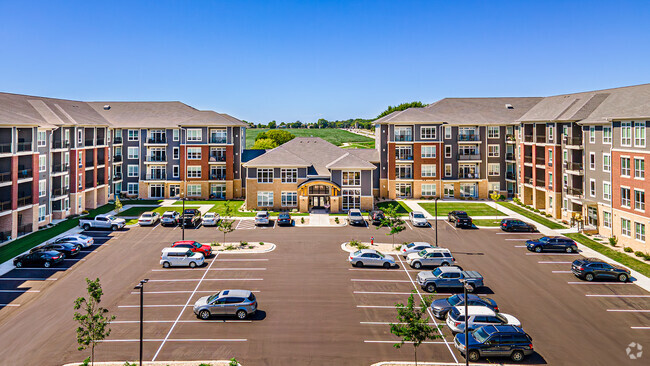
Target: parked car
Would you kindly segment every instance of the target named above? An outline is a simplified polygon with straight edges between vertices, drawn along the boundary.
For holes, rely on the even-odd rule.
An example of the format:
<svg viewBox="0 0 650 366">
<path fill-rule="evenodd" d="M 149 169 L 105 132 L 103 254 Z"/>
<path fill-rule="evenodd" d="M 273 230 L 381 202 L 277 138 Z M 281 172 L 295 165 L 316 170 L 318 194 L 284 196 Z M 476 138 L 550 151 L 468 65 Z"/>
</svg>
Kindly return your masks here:
<svg viewBox="0 0 650 366">
<path fill-rule="evenodd" d="M 484 286 L 483 278 L 481 274 L 475 271 L 465 271 L 456 266 L 447 266 L 445 267 L 439 267 L 431 271 L 427 271 L 419 272 L 417 276 L 417 282 L 426 292 L 434 292 L 440 288 L 446 288 L 463 289 L 463 284 L 461 280 L 466 281 L 469 285 L 468 292 L 473 292 L 478 288 Z"/>
<path fill-rule="evenodd" d="M 195 228 L 199 226 L 201 222 L 201 213 L 199 209 L 185 209 L 181 217 L 181 223 L 186 227 L 190 227 Z"/>
<path fill-rule="evenodd" d="M 92 219 L 79 219 L 79 226 L 85 230 L 89 230 L 92 228 L 110 229 L 114 231 L 120 229 L 124 228 L 126 222 L 124 219 L 115 217 L 115 216 L 107 214 L 101 214 Z"/>
<path fill-rule="evenodd" d="M 532 338 L 519 327 L 508 325 L 488 325 L 480 328 L 468 334 L 468 347 L 465 343 L 465 335 L 462 333 L 457 334 L 454 339 L 454 344 L 457 350 L 471 361 L 476 362 L 482 357 L 492 357 L 494 356 L 509 357 L 516 362 L 521 362 L 525 357 L 534 353 L 533 349 Z"/>
<path fill-rule="evenodd" d="M 588 281 L 592 281 L 595 279 L 608 279 L 617 280 L 621 282 L 625 282 L 629 280 L 630 276 L 630 271 L 626 268 L 615 266 L 601 260 L 594 258 L 584 258 L 573 261 L 571 269 L 574 275 L 579 278 Z"/>
<path fill-rule="evenodd" d="M 413 211 L 409 213 L 409 219 L 412 225 L 415 226 L 424 227 L 428 227 L 429 223 L 425 216 L 422 212 L 418 211 Z"/>
<path fill-rule="evenodd" d="M 538 253 L 549 250 L 552 251 L 562 251 L 567 253 L 571 253 L 578 252 L 578 248 L 576 243 L 571 239 L 565 237 L 557 236 L 551 237 L 545 236 L 535 240 L 526 240 L 526 246 L 529 251 L 534 251 Z"/>
<path fill-rule="evenodd" d="M 488 307 L 480 306 L 467 306 L 468 319 L 467 320 L 467 325 L 470 332 L 480 327 L 487 325 L 512 325 L 520 327 L 521 323 L 518 319 L 511 315 L 502 313 L 498 313 Z M 446 324 L 453 333 L 460 333 L 465 331 L 465 306 L 453 306 L 447 315 Z"/>
<path fill-rule="evenodd" d="M 160 215 L 156 212 L 148 211 L 149 212 L 144 212 L 139 218 L 137 223 L 141 226 L 152 226 L 156 224 L 160 219 Z"/>
<path fill-rule="evenodd" d="M 64 258 L 67 257 L 71 257 L 80 254 L 80 246 L 76 244 L 63 242 L 61 243 L 44 244 L 31 249 L 30 252 L 45 251 L 56 251 L 64 254 Z"/>
<path fill-rule="evenodd" d="M 356 267 L 371 266 L 378 266 L 386 268 L 390 268 L 396 265 L 395 261 L 393 257 L 389 255 L 385 255 L 373 249 L 362 249 L 350 254 L 349 261 L 352 265 Z"/>
<path fill-rule="evenodd" d="M 365 225 L 365 220 L 362 215 L 361 211 L 358 209 L 350 209 L 348 212 L 347 220 L 350 225 Z"/>
<path fill-rule="evenodd" d="M 165 212 L 164 212 L 161 218 L 161 225 L 164 226 L 175 226 L 180 224 L 181 220 L 181 216 L 179 212 L 175 211 L 167 211 Z"/>
<path fill-rule="evenodd" d="M 373 226 L 374 225 L 381 225 L 383 220 L 385 219 L 384 211 L 380 210 L 374 210 L 376 211 L 371 211 L 369 215 L 369 220 L 372 221 Z"/>
<path fill-rule="evenodd" d="M 455 259 L 452 255 L 449 249 L 443 248 L 426 248 L 416 253 L 411 253 L 407 255 L 407 263 L 413 268 L 418 269 L 424 266 L 449 266 L 455 264 Z"/>
<path fill-rule="evenodd" d="M 223 290 L 212 295 L 199 298 L 196 302 L 193 308 L 195 316 L 207 321 L 213 315 L 234 315 L 239 319 L 244 319 L 250 315 L 254 314 L 257 310 L 258 303 L 255 296 L 251 291 L 245 290 Z"/>
<path fill-rule="evenodd" d="M 464 294 L 456 294 L 447 298 L 437 299 L 432 302 L 430 307 L 434 316 L 439 319 L 444 319 L 451 308 L 455 306 L 461 306 L 466 305 L 465 296 Z M 496 312 L 500 311 L 495 301 L 491 299 L 471 294 L 467 294 L 467 305 L 472 306 L 482 306 L 487 307 Z"/>
<path fill-rule="evenodd" d="M 289 226 L 293 225 L 293 220 L 290 215 L 289 213 L 280 213 L 277 220 L 277 224 L 281 226 L 285 225 L 289 225 Z"/>
<path fill-rule="evenodd" d="M 473 223 L 472 220 L 468 214 L 464 211 L 452 211 L 448 213 L 448 220 L 450 223 L 454 223 L 455 227 L 473 227 Z"/>
<path fill-rule="evenodd" d="M 522 221 L 517 219 L 507 218 L 502 220 L 500 224 L 500 228 L 504 231 L 509 232 L 517 231 L 522 232 L 536 232 L 537 230 L 536 226 Z"/>
<path fill-rule="evenodd" d="M 192 250 L 194 252 L 202 253 L 205 257 L 209 257 L 212 253 L 212 248 L 208 245 L 204 245 L 195 241 L 189 240 L 182 241 L 178 241 L 173 243 L 172 248 L 183 248 Z"/>
<path fill-rule="evenodd" d="M 414 253 L 420 252 L 421 250 L 429 248 L 432 248 L 432 245 L 426 242 L 414 242 L 406 244 L 405 244 L 401 246 L 400 251 L 404 258 L 406 258 L 409 254 Z"/>
<path fill-rule="evenodd" d="M 15 258 L 13 262 L 17 268 L 28 267 L 42 267 L 49 268 L 54 265 L 62 262 L 64 258 L 64 254 L 56 251 L 37 251 L 30 253 L 21 255 Z"/>
<path fill-rule="evenodd" d="M 196 253 L 189 249 L 180 247 L 179 248 L 175 248 L 164 248 L 162 251 L 160 263 L 164 268 L 168 268 L 172 266 L 188 266 L 192 268 L 203 265 L 205 260 L 204 255 L 199 252 Z"/>
<path fill-rule="evenodd" d="M 55 239 L 50 243 L 70 243 L 81 246 L 86 248 L 92 246 L 94 243 L 94 239 L 88 236 L 79 234 L 69 235 L 60 237 Z"/>
<path fill-rule="evenodd" d="M 211 212 L 207 212 L 202 218 L 202 222 L 204 226 L 216 226 L 218 223 L 220 219 L 220 215 L 217 213 Z"/>
<path fill-rule="evenodd" d="M 269 225 L 270 221 L 270 216 L 268 212 L 269 211 L 258 211 L 255 217 L 255 224 L 256 226 L 265 225 Z"/>
</svg>

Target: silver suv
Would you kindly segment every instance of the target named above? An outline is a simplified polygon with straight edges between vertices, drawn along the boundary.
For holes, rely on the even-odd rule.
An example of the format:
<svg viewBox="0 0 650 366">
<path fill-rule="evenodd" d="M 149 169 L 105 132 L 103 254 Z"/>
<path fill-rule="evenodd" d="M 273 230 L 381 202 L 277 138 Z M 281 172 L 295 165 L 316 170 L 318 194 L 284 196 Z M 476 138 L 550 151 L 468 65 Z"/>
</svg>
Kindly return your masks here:
<svg viewBox="0 0 650 366">
<path fill-rule="evenodd" d="M 195 304 L 193 310 L 196 315 L 203 320 L 207 320 L 213 315 L 234 315 L 239 319 L 245 319 L 248 315 L 256 313 L 257 307 L 257 303 L 255 295 L 250 290 L 223 290 L 213 295 L 199 298 Z"/>
<path fill-rule="evenodd" d="M 424 266 L 449 266 L 455 264 L 455 259 L 452 255 L 449 249 L 443 248 L 426 248 L 416 253 L 411 253 L 407 255 L 407 262 L 412 268 L 418 269 Z"/>
</svg>

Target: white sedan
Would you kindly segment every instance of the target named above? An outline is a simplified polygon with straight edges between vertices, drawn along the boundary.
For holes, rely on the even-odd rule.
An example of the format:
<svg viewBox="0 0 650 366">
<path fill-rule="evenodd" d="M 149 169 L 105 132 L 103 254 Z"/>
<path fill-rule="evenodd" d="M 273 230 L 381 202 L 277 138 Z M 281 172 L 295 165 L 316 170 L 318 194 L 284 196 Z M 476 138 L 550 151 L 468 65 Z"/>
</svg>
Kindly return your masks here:
<svg viewBox="0 0 650 366">
<path fill-rule="evenodd" d="M 138 220 L 138 224 L 141 226 L 150 226 L 154 225 L 160 220 L 160 216 L 157 212 L 153 212 L 149 211 L 150 212 L 144 212 L 140 217 Z"/>
<path fill-rule="evenodd" d="M 412 225 L 415 226 L 419 226 L 424 227 L 429 226 L 429 225 L 428 221 L 423 213 L 419 211 L 413 211 L 409 213 L 409 219 Z"/>
<path fill-rule="evenodd" d="M 203 225 L 206 226 L 216 226 L 218 223 L 220 219 L 220 215 L 217 213 L 211 212 L 207 212 L 207 213 L 203 215 L 202 220 Z"/>
<path fill-rule="evenodd" d="M 400 249 L 401 254 L 405 259 L 409 254 L 413 253 L 417 253 L 424 249 L 430 248 L 434 247 L 432 245 L 426 242 L 413 242 L 406 244 L 402 245 Z"/>
</svg>

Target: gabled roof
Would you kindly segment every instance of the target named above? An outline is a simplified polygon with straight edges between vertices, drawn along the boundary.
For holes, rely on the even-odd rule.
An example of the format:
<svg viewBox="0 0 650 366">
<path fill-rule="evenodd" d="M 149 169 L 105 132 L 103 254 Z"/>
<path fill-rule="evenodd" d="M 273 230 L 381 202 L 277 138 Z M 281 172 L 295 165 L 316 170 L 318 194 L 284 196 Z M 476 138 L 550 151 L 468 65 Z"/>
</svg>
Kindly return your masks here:
<svg viewBox="0 0 650 366">
<path fill-rule="evenodd" d="M 377 167 L 371 163 L 356 156 L 348 152 L 343 155 L 330 163 L 326 165 L 326 168 L 334 170 L 353 169 L 363 169 L 365 170 L 370 169 L 374 169 Z"/>
<path fill-rule="evenodd" d="M 6 93 L 0 93 L 0 125 L 9 125 L 16 126 L 23 125 L 38 126 L 46 128 L 51 128 L 62 125 L 107 125 L 110 123 L 102 117 L 85 102 L 32 96 Z"/>
</svg>

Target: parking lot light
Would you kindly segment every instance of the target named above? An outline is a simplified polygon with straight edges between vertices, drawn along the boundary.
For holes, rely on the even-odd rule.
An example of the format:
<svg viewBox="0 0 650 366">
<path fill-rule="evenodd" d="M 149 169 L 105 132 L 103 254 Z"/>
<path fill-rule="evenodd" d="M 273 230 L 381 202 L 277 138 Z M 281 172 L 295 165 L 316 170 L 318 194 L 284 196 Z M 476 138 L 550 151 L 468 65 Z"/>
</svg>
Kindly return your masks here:
<svg viewBox="0 0 650 366">
<path fill-rule="evenodd" d="M 471 291 L 471 285 L 467 283 L 467 279 L 460 279 L 460 281 L 463 285 L 464 296 L 465 316 L 465 326 L 464 330 L 465 340 L 465 360 L 466 360 L 465 364 L 469 366 L 469 360 L 468 327 L 468 291 Z"/>
<path fill-rule="evenodd" d="M 435 214 L 435 218 L 434 216 L 435 224 L 435 246 L 438 247 L 438 220 L 437 209 L 437 205 L 439 198 L 437 197 L 436 196 L 434 200 Z"/>
<path fill-rule="evenodd" d="M 150 280 L 148 279 L 143 279 L 133 288 L 140 291 L 140 332 L 139 355 L 139 365 L 142 366 L 143 350 L 143 294 L 144 284 L 148 282 Z"/>
</svg>

